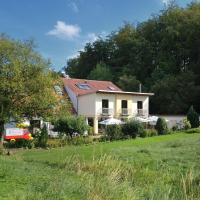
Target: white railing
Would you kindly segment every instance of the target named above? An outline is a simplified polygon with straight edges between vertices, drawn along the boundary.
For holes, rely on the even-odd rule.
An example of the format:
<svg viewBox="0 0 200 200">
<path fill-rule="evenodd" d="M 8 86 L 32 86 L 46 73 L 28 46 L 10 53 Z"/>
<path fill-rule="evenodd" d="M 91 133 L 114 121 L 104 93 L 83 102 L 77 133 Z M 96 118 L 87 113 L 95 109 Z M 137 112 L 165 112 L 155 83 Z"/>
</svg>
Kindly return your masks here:
<svg viewBox="0 0 200 200">
<path fill-rule="evenodd" d="M 146 116 L 148 114 L 147 110 L 141 109 L 137 109 L 137 114 L 135 115 L 140 116 Z"/>
<path fill-rule="evenodd" d="M 119 113 L 123 116 L 127 116 L 131 115 L 131 110 L 126 108 L 121 108 Z"/>
<path fill-rule="evenodd" d="M 113 109 L 111 108 L 102 108 L 101 113 L 101 115 L 106 116 L 114 115 L 113 114 Z"/>
</svg>

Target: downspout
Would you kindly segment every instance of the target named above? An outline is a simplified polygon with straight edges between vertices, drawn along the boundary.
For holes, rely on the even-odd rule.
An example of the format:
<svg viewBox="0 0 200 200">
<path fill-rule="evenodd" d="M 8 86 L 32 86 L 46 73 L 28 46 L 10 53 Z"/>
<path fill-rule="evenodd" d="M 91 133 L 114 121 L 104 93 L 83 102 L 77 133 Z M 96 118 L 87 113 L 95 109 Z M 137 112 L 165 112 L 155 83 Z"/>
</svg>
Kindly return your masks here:
<svg viewBox="0 0 200 200">
<path fill-rule="evenodd" d="M 78 105 L 79 107 L 78 95 L 77 96 L 77 116 L 78 114 Z"/>
</svg>

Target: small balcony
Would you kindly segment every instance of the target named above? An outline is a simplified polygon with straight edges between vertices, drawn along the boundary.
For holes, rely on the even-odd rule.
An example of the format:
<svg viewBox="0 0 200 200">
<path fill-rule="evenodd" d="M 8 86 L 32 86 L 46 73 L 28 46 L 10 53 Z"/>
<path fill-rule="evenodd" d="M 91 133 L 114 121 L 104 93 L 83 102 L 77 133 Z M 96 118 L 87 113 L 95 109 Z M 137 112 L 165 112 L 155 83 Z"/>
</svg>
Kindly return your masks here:
<svg viewBox="0 0 200 200">
<path fill-rule="evenodd" d="M 101 115 L 105 116 L 109 116 L 113 115 L 113 109 L 109 108 L 102 108 Z"/>
<path fill-rule="evenodd" d="M 130 113 L 130 109 L 124 108 L 120 109 L 120 112 L 118 112 L 122 115 L 120 116 L 129 116 L 131 112 Z"/>
<path fill-rule="evenodd" d="M 137 116 L 146 116 L 147 114 L 147 110 L 141 109 L 137 109 Z"/>
</svg>

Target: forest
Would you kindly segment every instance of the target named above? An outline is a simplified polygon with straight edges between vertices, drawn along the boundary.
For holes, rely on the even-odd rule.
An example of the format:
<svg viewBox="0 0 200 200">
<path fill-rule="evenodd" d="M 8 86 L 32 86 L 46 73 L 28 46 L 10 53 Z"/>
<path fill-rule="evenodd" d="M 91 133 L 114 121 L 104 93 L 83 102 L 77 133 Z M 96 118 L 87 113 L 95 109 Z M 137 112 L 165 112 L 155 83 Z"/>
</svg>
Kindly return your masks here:
<svg viewBox="0 0 200 200">
<path fill-rule="evenodd" d="M 157 14 L 152 16 L 146 21 L 137 24 L 125 23 L 117 30 L 112 32 L 104 38 L 100 37 L 95 42 L 85 44 L 84 50 L 80 51 L 78 56 L 69 60 L 65 69 L 66 73 L 71 77 L 76 78 L 103 80 L 109 80 L 113 82 L 124 90 L 129 91 L 138 91 L 140 82 L 142 85 L 142 92 L 154 92 L 155 94 L 150 101 L 150 113 L 159 114 L 186 114 L 191 104 L 200 113 L 200 3 L 194 2 L 183 8 L 179 7 L 173 3 Z"/>
</svg>

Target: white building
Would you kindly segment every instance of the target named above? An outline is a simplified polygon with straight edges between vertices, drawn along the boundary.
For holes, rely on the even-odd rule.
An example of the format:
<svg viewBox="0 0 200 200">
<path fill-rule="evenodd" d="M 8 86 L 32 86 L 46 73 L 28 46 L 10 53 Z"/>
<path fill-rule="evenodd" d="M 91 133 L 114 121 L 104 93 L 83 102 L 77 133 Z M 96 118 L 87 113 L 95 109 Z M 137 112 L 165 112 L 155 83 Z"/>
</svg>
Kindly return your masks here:
<svg viewBox="0 0 200 200">
<path fill-rule="evenodd" d="M 99 120 L 105 119 L 111 117 L 120 119 L 129 118 L 136 116 L 141 116 L 148 117 L 149 113 L 149 96 L 153 96 L 153 93 L 126 92 L 122 90 L 111 82 L 109 81 L 102 81 L 79 79 L 63 78 L 64 86 L 67 93 L 71 100 L 77 115 L 81 115 L 85 117 L 88 122 L 93 126 L 95 134 L 98 134 L 98 124 Z"/>
</svg>

